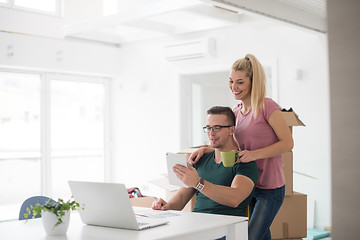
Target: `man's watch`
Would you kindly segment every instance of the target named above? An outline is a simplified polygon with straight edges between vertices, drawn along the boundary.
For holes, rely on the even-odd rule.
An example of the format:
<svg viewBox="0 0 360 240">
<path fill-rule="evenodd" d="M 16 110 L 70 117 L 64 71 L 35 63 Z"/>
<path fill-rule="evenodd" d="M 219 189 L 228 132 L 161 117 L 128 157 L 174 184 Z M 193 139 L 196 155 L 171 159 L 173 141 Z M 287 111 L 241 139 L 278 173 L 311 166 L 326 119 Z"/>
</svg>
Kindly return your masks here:
<svg viewBox="0 0 360 240">
<path fill-rule="evenodd" d="M 200 180 L 196 186 L 194 188 L 199 191 L 201 191 L 204 187 L 204 179 L 202 178 L 200 178 Z"/>
</svg>

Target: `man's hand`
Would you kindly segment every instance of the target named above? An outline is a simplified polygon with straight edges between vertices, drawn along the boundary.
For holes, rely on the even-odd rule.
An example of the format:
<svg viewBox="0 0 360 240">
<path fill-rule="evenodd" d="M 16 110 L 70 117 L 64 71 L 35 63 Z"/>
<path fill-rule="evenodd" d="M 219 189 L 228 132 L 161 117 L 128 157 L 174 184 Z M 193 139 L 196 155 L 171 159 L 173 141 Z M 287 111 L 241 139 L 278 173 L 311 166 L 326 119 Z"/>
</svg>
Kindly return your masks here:
<svg viewBox="0 0 360 240">
<path fill-rule="evenodd" d="M 166 201 L 161 198 L 160 198 L 156 200 L 152 203 L 152 209 L 157 210 L 168 210 L 170 209 L 169 205 Z"/>
<path fill-rule="evenodd" d="M 186 185 L 189 187 L 195 187 L 198 183 L 200 180 L 200 178 L 195 168 L 188 163 L 190 162 L 187 162 L 187 167 L 183 166 L 178 164 L 173 167 L 173 170 L 177 177 L 179 179 Z"/>
</svg>

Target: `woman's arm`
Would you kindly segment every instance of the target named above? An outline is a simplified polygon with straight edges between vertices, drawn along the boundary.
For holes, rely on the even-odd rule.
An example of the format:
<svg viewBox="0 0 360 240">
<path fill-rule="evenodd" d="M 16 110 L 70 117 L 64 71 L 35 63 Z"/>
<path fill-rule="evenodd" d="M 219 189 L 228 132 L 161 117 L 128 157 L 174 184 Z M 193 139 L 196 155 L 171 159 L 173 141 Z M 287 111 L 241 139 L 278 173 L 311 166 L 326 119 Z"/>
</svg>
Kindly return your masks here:
<svg viewBox="0 0 360 240">
<path fill-rule="evenodd" d="M 198 149 L 192 153 L 191 154 L 188 160 L 188 161 L 190 164 L 194 164 L 198 162 L 201 157 L 206 153 L 210 153 L 210 152 L 214 151 L 214 148 L 213 148 L 209 146 L 207 147 L 202 147 Z"/>
<path fill-rule="evenodd" d="M 270 114 L 269 119 L 269 124 L 273 129 L 279 140 L 279 141 L 273 144 L 263 148 L 251 151 L 245 150 L 239 151 L 238 156 L 241 156 L 238 161 L 241 162 L 247 162 L 254 161 L 260 159 L 272 157 L 280 155 L 285 152 L 290 151 L 293 147 L 293 140 L 292 135 L 280 110 L 275 110 Z"/>
</svg>

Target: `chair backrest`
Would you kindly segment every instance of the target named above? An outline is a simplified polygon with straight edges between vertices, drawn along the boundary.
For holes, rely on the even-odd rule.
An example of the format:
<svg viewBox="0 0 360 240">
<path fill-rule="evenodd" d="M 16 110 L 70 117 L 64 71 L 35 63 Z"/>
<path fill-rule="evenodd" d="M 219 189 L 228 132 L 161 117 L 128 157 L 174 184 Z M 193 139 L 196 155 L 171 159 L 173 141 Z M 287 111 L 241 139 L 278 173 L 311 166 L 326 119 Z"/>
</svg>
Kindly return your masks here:
<svg viewBox="0 0 360 240">
<path fill-rule="evenodd" d="M 25 219 L 24 214 L 27 213 L 26 209 L 28 206 L 29 208 L 31 204 L 33 206 L 37 203 L 41 204 L 45 204 L 50 198 L 45 196 L 34 196 L 25 200 L 22 205 L 20 209 L 19 216 L 19 220 L 23 220 Z M 30 213 L 28 217 L 28 219 L 31 219 L 33 217 L 32 213 Z M 38 215 L 34 217 L 37 218 L 41 217 L 41 215 Z M 55 202 L 54 200 L 53 202 Z"/>
</svg>

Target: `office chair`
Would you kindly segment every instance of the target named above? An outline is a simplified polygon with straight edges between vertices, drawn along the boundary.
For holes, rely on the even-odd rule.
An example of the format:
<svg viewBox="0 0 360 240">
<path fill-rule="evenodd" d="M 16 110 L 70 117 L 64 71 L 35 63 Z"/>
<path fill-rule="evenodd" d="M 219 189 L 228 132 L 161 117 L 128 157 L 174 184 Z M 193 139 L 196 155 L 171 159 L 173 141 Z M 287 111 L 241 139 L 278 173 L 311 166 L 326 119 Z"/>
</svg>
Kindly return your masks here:
<svg viewBox="0 0 360 240">
<path fill-rule="evenodd" d="M 18 220 L 23 220 L 25 219 L 24 214 L 27 213 L 26 209 L 28 206 L 29 208 L 31 204 L 33 206 L 37 203 L 41 204 L 45 204 L 50 198 L 45 196 L 34 196 L 25 200 L 22 205 L 20 209 L 19 216 Z M 30 213 L 28 219 L 30 219 L 33 217 L 32 213 Z M 38 215 L 34 217 L 36 218 L 40 218 L 41 216 L 42 215 Z M 55 201 L 51 201 L 54 202 L 55 204 Z"/>
</svg>

